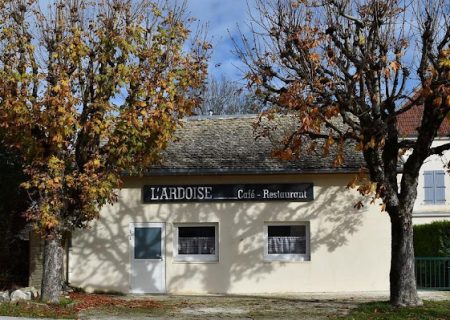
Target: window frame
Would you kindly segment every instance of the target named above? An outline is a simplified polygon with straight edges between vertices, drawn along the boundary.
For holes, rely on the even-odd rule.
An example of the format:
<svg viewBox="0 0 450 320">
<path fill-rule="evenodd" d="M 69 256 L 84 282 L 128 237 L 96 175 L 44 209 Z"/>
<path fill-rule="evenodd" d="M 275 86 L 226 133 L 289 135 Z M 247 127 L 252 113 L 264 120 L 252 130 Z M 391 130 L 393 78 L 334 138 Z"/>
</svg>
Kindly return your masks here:
<svg viewBox="0 0 450 320">
<path fill-rule="evenodd" d="M 264 224 L 263 238 L 264 240 L 264 261 L 270 262 L 275 261 L 282 261 L 286 262 L 293 261 L 311 261 L 310 248 L 310 225 L 309 221 L 280 222 L 266 221 Z M 305 254 L 268 254 L 268 226 L 305 226 L 306 250 Z"/>
<path fill-rule="evenodd" d="M 208 223 L 174 223 L 173 226 L 174 230 L 173 245 L 173 260 L 176 262 L 210 262 L 214 263 L 219 261 L 219 229 L 218 222 Z M 178 254 L 178 249 L 179 227 L 214 227 L 215 233 L 215 254 Z"/>
</svg>

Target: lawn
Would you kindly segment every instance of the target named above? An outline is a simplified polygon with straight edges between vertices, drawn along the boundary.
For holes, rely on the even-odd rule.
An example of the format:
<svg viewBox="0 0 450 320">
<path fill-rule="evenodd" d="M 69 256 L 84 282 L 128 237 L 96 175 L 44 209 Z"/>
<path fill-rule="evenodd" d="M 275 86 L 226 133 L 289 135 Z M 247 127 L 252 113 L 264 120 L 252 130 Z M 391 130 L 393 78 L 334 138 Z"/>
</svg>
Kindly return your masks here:
<svg viewBox="0 0 450 320">
<path fill-rule="evenodd" d="M 416 319 L 420 320 L 433 319 L 450 319 L 450 301 L 424 301 L 424 305 L 420 307 L 410 308 L 407 307 L 403 308 L 397 308 L 393 307 L 387 302 L 372 302 L 359 305 L 359 307 L 351 311 L 349 315 L 337 318 L 337 319 L 356 320 L 368 320 L 372 319 L 377 320 L 382 320 L 386 319 L 393 320 L 407 319 L 411 320 Z"/>
</svg>

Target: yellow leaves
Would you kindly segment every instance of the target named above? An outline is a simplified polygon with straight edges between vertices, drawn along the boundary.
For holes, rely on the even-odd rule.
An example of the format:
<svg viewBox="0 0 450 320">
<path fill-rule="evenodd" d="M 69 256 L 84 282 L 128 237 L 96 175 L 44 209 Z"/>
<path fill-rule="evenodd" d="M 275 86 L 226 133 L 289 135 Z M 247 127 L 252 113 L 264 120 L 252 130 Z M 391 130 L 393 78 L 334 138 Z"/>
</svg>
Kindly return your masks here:
<svg viewBox="0 0 450 320">
<path fill-rule="evenodd" d="M 50 172 L 51 173 L 61 173 L 64 169 L 64 161 L 53 155 L 49 158 L 48 163 L 48 169 Z"/>
<path fill-rule="evenodd" d="M 450 69 L 450 59 L 448 58 L 444 59 L 441 59 L 439 63 L 439 66 L 442 68 Z"/>
<path fill-rule="evenodd" d="M 59 221 L 58 220 L 55 216 L 51 214 L 47 211 L 43 211 L 41 218 L 39 222 L 45 229 L 51 230 L 55 228 L 59 225 Z"/>
<path fill-rule="evenodd" d="M 148 30 L 142 20 L 126 21 L 127 3 L 123 5 L 122 12 L 102 17 L 102 21 L 92 21 L 86 25 L 74 22 L 67 16 L 63 17 L 64 36 L 60 37 L 48 30 L 48 35 L 55 42 L 47 57 L 39 61 L 38 75 L 33 74 L 33 64 L 27 61 L 26 72 L 18 72 L 16 67 L 10 72 L 4 68 L 0 71 L 0 82 L 2 89 L 0 116 L 2 127 L 6 127 L 12 145 L 16 145 L 22 149 L 27 163 L 31 164 L 28 171 L 30 179 L 21 186 L 33 192 L 35 207 L 29 210 L 28 216 L 46 230 L 68 222 L 59 220 L 63 216 L 78 222 L 82 228 L 86 221 L 97 216 L 99 207 L 105 203 L 116 201 L 113 189 L 120 186 L 120 175 L 124 168 L 139 171 L 151 163 L 172 138 L 179 118 L 190 113 L 199 101 L 194 92 L 203 85 L 207 70 L 206 55 L 211 45 L 203 41 L 195 42 L 193 50 L 186 49 L 185 41 L 189 36 L 189 31 L 178 16 L 156 6 L 143 8 L 150 19 L 156 16 L 155 28 Z M 41 45 L 37 39 L 31 39 L 25 46 L 25 55 L 32 56 L 34 49 L 32 44 Z M 8 35 L 15 36 L 16 30 L 5 27 L 1 32 L 6 42 Z M 99 9 L 88 1 L 81 10 Z M 39 88 L 38 97 L 33 96 L 33 83 Z M 61 212 L 69 207 L 74 207 L 76 212 Z M 260 84 L 264 80 L 254 76 L 255 83 Z M 37 33 L 29 33 L 32 38 Z"/>
<path fill-rule="evenodd" d="M 100 159 L 96 158 L 98 159 L 94 159 L 93 161 L 93 165 L 96 169 L 97 168 L 100 166 Z"/>
<path fill-rule="evenodd" d="M 21 188 L 28 189 L 32 188 L 31 187 L 31 183 L 28 181 L 26 182 L 24 182 L 20 184 Z"/>
<path fill-rule="evenodd" d="M 366 41 L 365 37 L 363 36 L 365 35 L 360 34 L 358 38 L 358 44 L 361 46 L 365 45 Z"/>
</svg>

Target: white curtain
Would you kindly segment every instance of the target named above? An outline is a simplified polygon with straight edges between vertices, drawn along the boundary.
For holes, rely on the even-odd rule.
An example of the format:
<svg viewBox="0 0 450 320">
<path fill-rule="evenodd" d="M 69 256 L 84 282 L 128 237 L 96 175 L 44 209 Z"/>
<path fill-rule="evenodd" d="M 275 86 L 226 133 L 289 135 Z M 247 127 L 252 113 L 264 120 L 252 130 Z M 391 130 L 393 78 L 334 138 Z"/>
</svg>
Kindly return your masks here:
<svg viewBox="0 0 450 320">
<path fill-rule="evenodd" d="M 215 254 L 215 237 L 179 237 L 178 242 L 178 254 Z"/>
<path fill-rule="evenodd" d="M 268 254 L 306 254 L 306 237 L 290 236 L 279 236 L 277 237 L 268 237 Z"/>
</svg>

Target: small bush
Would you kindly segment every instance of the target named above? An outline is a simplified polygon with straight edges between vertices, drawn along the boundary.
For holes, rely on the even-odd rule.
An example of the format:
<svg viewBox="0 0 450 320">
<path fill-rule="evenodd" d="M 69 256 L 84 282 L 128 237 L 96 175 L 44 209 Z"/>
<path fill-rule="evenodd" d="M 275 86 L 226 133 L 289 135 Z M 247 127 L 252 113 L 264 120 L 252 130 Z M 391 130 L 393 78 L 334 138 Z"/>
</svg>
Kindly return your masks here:
<svg viewBox="0 0 450 320">
<path fill-rule="evenodd" d="M 414 226 L 414 251 L 416 257 L 450 257 L 450 221 L 437 221 L 429 224 L 418 225 Z"/>
</svg>

